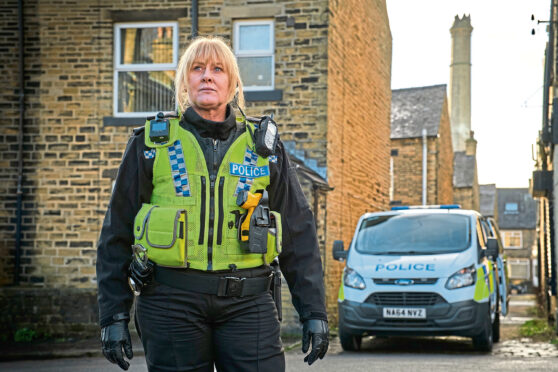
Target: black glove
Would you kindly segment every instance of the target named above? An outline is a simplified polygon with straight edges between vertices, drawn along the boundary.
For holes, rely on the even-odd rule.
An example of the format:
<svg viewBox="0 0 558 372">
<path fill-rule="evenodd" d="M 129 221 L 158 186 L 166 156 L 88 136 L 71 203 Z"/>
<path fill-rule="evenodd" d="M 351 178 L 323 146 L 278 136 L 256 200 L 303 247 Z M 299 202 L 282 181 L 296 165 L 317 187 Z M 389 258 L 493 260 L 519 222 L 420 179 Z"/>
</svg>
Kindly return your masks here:
<svg viewBox="0 0 558 372">
<path fill-rule="evenodd" d="M 319 358 L 322 360 L 328 350 L 329 340 L 328 322 L 320 319 L 306 319 L 303 324 L 302 351 L 304 354 L 308 351 L 310 344 L 310 339 L 312 342 L 312 351 L 303 359 L 310 365 Z"/>
<path fill-rule="evenodd" d="M 119 320 L 107 326 L 102 328 L 101 332 L 102 352 L 106 359 L 112 363 L 118 364 L 123 370 L 128 370 L 129 364 L 124 358 L 122 348 L 124 349 L 125 354 L 128 359 L 132 359 L 133 355 L 131 339 L 128 327 L 128 320 Z"/>
</svg>

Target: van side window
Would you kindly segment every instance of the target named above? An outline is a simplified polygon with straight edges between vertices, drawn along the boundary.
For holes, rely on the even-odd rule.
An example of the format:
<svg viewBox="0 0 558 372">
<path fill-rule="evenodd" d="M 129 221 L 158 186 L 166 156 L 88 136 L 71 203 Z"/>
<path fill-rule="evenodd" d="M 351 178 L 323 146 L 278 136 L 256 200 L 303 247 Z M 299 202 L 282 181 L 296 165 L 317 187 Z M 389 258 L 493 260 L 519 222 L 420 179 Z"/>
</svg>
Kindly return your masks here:
<svg viewBox="0 0 558 372">
<path fill-rule="evenodd" d="M 495 235 L 492 229 L 488 223 L 483 217 L 480 221 L 481 221 L 481 225 L 483 229 L 486 238 L 487 237 L 495 237 Z"/>
<path fill-rule="evenodd" d="M 477 224 L 476 222 L 477 232 L 477 239 L 479 248 L 484 249 L 486 248 L 486 235 L 485 235 L 483 227 L 482 227 L 479 219 L 477 217 Z"/>
</svg>

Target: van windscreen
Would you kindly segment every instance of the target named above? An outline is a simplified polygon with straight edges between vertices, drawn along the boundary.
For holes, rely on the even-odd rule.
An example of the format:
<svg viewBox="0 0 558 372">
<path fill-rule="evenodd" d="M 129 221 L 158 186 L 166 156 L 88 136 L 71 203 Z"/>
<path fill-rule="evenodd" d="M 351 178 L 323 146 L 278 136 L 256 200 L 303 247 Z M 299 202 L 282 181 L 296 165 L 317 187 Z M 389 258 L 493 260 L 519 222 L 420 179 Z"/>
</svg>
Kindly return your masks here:
<svg viewBox="0 0 558 372">
<path fill-rule="evenodd" d="M 464 215 L 446 214 L 406 214 L 396 215 L 374 216 L 364 220 L 359 230 L 356 242 L 356 251 L 369 254 L 433 254 L 459 252 L 465 250 L 470 244 L 470 218 Z"/>
</svg>

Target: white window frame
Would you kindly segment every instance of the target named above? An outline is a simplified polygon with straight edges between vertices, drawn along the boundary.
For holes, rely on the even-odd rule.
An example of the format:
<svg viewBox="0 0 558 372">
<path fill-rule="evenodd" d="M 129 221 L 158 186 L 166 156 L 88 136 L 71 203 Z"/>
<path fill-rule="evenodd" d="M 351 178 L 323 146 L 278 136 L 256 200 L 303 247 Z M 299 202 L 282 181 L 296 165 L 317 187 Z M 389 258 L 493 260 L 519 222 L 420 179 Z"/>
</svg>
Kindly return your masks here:
<svg viewBox="0 0 558 372">
<path fill-rule="evenodd" d="M 233 33 L 233 38 L 234 52 L 236 57 L 261 57 L 271 57 L 271 86 L 245 86 L 243 87 L 245 91 L 271 91 L 275 89 L 275 55 L 274 20 L 240 20 L 234 22 Z M 270 43 L 269 41 L 270 48 L 267 50 L 246 50 L 242 51 L 238 50 L 240 31 L 240 26 L 245 26 L 248 25 L 270 25 Z"/>
<path fill-rule="evenodd" d="M 531 273 L 530 260 L 528 259 L 509 259 L 508 262 L 509 268 L 508 266 L 509 275 L 510 279 L 520 279 L 529 280 L 531 277 Z M 527 269 L 527 277 L 519 277 L 513 276 L 512 265 L 512 264 L 517 265 L 522 265 L 526 267 Z"/>
<path fill-rule="evenodd" d="M 523 247 L 523 236 L 522 231 L 518 230 L 510 230 L 506 231 L 501 231 L 502 236 L 502 240 L 505 249 L 522 249 Z M 515 234 L 519 234 L 520 244 L 519 246 L 507 246 L 506 243 L 506 237 L 509 235 L 513 235 Z"/>
<path fill-rule="evenodd" d="M 174 21 L 164 22 L 144 22 L 122 23 L 114 23 L 114 64 L 113 87 L 113 117 L 143 117 L 152 116 L 156 114 L 155 112 L 134 112 L 128 113 L 118 112 L 118 73 L 128 71 L 161 71 L 176 70 L 178 59 L 178 51 L 179 47 L 178 42 L 178 22 Z M 124 64 L 120 63 L 121 57 L 121 47 L 120 30 L 127 28 L 152 28 L 154 27 L 173 27 L 173 59 L 172 63 L 156 64 Z"/>
</svg>

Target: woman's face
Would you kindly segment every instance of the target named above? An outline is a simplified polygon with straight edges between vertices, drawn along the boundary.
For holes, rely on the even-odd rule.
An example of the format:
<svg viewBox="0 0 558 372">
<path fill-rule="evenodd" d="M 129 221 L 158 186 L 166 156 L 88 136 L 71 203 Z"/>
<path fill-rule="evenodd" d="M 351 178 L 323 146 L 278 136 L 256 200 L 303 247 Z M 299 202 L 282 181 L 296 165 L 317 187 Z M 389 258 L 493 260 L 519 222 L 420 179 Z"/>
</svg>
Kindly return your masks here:
<svg viewBox="0 0 558 372">
<path fill-rule="evenodd" d="M 195 61 L 191 69 L 188 73 L 188 93 L 193 107 L 206 111 L 225 109 L 227 104 L 227 99 L 229 95 L 229 78 L 228 73 L 224 71 L 223 64 L 216 62 L 207 62 Z"/>
</svg>

